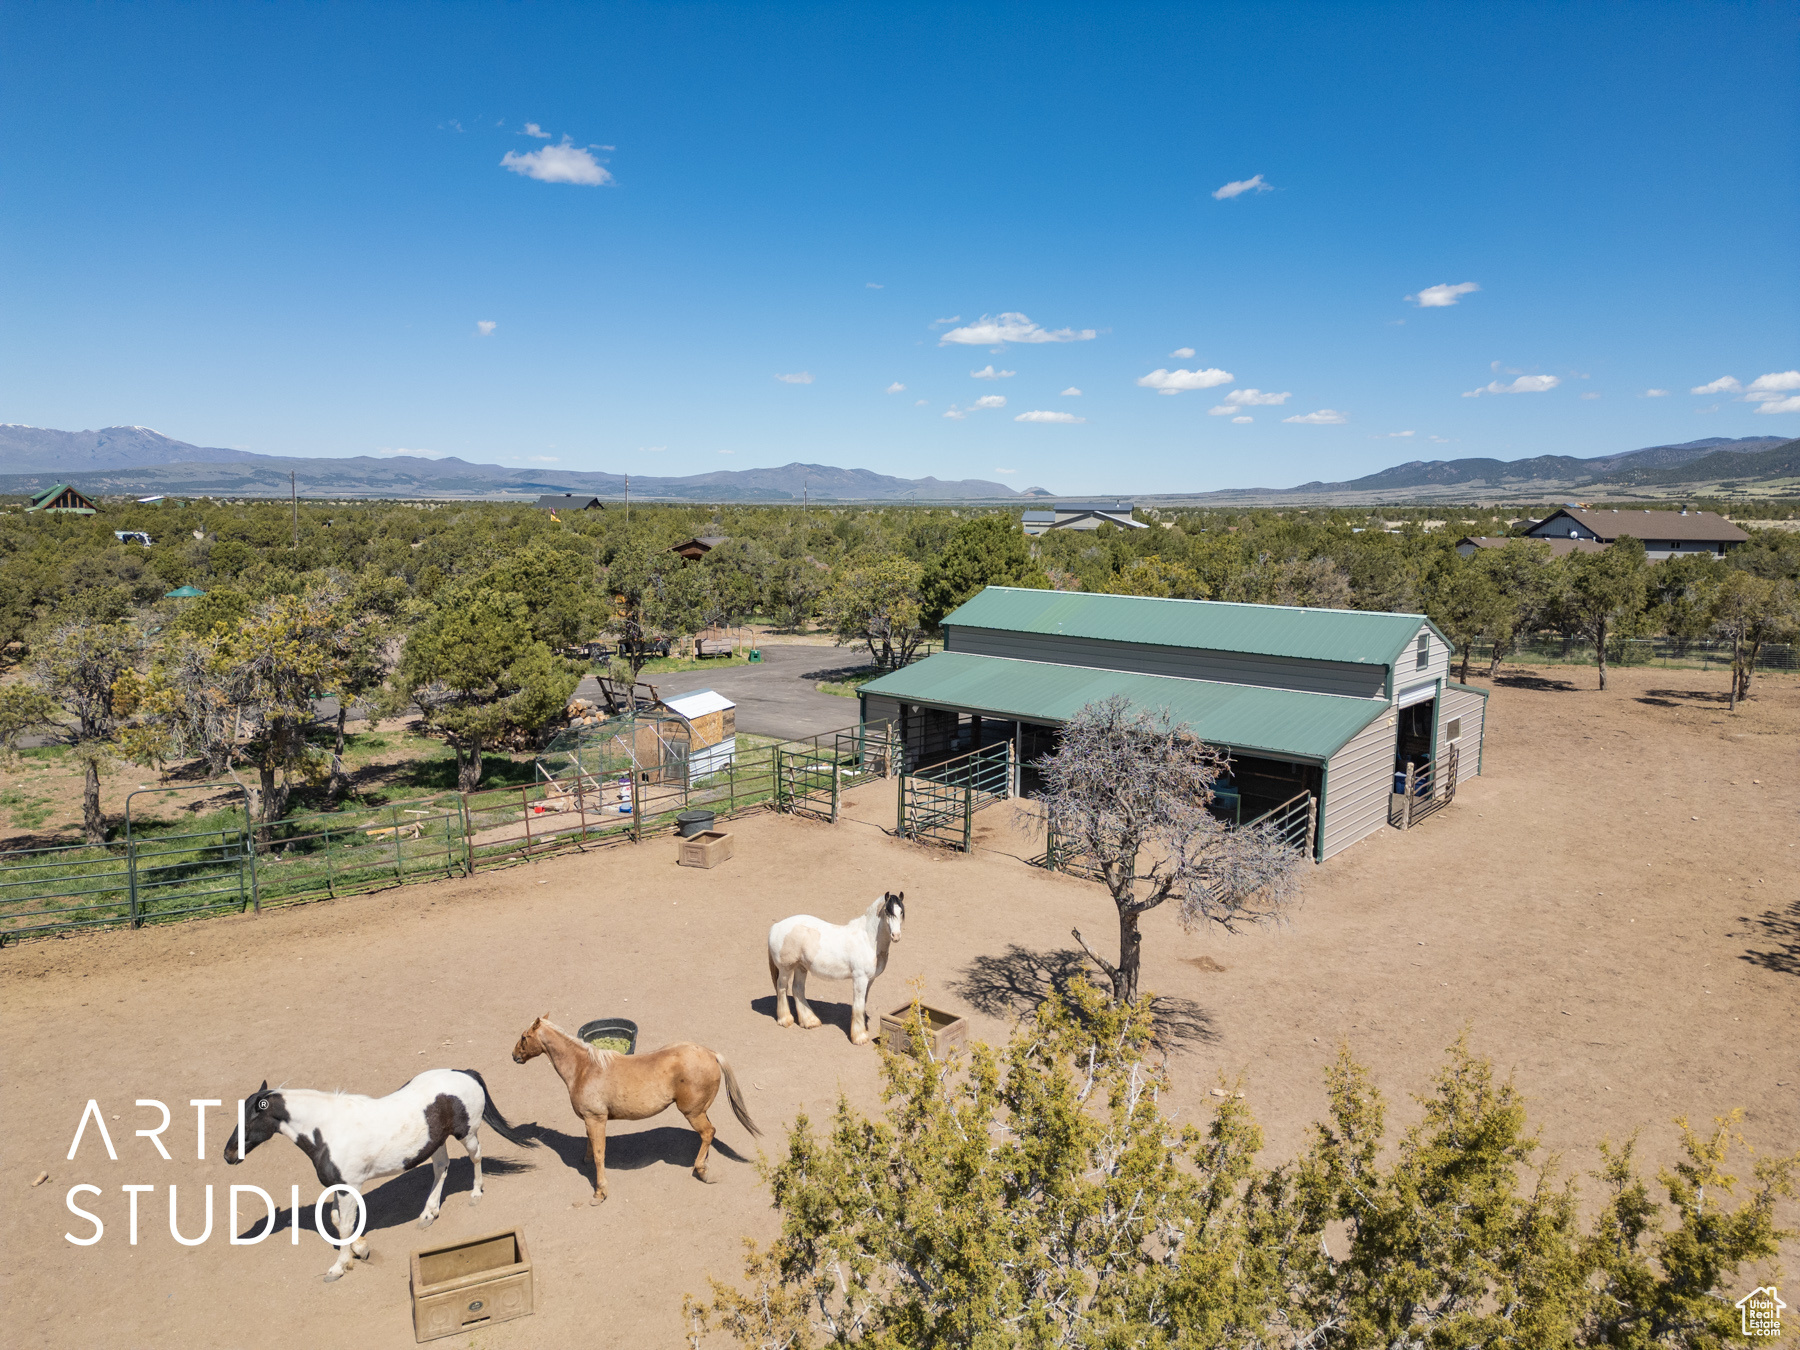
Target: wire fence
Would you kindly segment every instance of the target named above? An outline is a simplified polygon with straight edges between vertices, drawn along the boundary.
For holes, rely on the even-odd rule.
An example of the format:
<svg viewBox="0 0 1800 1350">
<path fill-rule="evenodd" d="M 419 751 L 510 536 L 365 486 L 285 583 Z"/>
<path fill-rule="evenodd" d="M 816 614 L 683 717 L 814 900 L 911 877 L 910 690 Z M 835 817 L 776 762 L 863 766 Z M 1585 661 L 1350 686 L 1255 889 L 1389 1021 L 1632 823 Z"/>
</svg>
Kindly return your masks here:
<svg viewBox="0 0 1800 1350">
<path fill-rule="evenodd" d="M 1729 669 L 1732 662 L 1731 644 L 1710 640 L 1683 640 L 1667 638 L 1611 639 L 1607 645 L 1607 661 L 1617 666 L 1652 666 L 1667 668 Z M 1595 663 L 1595 645 L 1588 642 L 1554 636 L 1537 636 L 1522 641 L 1505 650 L 1502 660 L 1527 664 L 1568 664 L 1591 665 Z M 1800 669 L 1800 647 L 1785 643 L 1763 643 L 1755 656 L 1758 670 L 1792 672 Z M 1471 643 L 1471 663 L 1485 665 L 1491 661 L 1493 644 L 1485 640 Z"/>
<path fill-rule="evenodd" d="M 95 926 L 144 924 L 234 909 L 239 911 L 350 895 L 457 876 L 565 850 L 644 839 L 671 831 L 684 811 L 705 810 L 724 820 L 757 810 L 805 811 L 835 820 L 842 787 L 887 774 L 892 755 L 888 726 L 858 725 L 803 740 L 746 745 L 730 757 L 716 754 L 677 771 L 606 773 L 575 759 L 564 776 L 522 785 L 293 815 L 260 826 L 252 821 L 243 789 L 226 783 L 150 791 L 224 794 L 232 804 L 185 821 L 135 820 L 128 805 L 123 837 L 100 846 L 68 845 L 0 852 L 0 941 Z"/>
</svg>

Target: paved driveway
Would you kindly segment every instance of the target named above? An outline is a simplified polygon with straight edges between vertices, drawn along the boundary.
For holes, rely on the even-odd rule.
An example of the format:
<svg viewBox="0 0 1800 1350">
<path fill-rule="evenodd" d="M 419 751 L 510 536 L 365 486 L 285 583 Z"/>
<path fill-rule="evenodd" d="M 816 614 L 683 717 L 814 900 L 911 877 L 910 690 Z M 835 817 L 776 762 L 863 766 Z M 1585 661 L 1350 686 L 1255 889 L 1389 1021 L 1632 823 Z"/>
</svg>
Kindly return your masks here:
<svg viewBox="0 0 1800 1350">
<path fill-rule="evenodd" d="M 859 714 L 859 700 L 819 692 L 815 686 L 829 671 L 866 665 L 867 655 L 848 647 L 785 644 L 762 647 L 762 663 L 701 669 L 661 677 L 645 676 L 663 698 L 710 688 L 737 704 L 737 728 L 748 733 L 796 739 L 836 730 L 856 722 Z M 577 696 L 599 701 L 597 681 L 590 675 L 578 685 Z"/>
</svg>

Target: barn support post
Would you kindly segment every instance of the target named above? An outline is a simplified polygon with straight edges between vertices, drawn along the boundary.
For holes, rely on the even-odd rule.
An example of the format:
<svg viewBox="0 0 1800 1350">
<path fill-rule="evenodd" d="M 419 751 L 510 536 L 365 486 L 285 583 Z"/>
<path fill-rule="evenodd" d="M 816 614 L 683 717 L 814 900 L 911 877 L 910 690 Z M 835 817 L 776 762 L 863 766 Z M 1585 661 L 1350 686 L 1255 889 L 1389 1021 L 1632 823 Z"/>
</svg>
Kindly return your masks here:
<svg viewBox="0 0 1800 1350">
<path fill-rule="evenodd" d="M 1413 803 L 1416 779 L 1416 766 L 1409 762 L 1405 772 L 1401 828 L 1403 832 L 1409 829 L 1412 821 Z"/>
</svg>

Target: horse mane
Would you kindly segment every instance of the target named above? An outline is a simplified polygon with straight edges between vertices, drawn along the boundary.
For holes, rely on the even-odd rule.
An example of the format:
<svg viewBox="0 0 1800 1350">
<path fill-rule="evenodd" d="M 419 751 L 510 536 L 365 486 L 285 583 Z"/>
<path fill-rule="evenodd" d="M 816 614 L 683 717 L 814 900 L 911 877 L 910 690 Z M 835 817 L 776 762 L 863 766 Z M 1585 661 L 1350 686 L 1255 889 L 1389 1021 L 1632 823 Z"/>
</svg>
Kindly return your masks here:
<svg viewBox="0 0 1800 1350">
<path fill-rule="evenodd" d="M 547 1018 L 540 1018 L 541 1023 L 578 1046 L 585 1048 L 596 1063 L 605 1065 L 610 1057 L 614 1056 L 617 1052 L 604 1049 L 571 1034 Z"/>
</svg>

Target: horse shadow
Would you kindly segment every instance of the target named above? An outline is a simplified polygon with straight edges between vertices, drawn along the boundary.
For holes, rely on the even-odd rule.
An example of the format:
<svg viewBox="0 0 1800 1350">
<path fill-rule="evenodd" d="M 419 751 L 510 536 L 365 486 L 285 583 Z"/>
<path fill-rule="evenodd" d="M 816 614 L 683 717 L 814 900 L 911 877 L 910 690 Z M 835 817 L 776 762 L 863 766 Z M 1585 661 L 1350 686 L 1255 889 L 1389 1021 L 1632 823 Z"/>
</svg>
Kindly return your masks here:
<svg viewBox="0 0 1800 1350">
<path fill-rule="evenodd" d="M 363 1235 L 416 1224 L 431 1189 L 432 1167 L 427 1163 L 393 1177 L 362 1194 L 367 1218 Z M 473 1192 L 473 1163 L 465 1157 L 453 1154 L 440 1203 L 447 1210 L 456 1194 Z M 484 1186 L 495 1178 L 533 1171 L 533 1163 L 490 1157 L 484 1150 L 483 1163 Z M 301 1203 L 298 1225 L 302 1231 L 319 1232 L 314 1204 Z M 286 1231 L 293 1222 L 292 1207 L 277 1207 L 275 1224 L 269 1235 Z M 254 1213 L 256 1202 L 252 1198 L 247 1207 L 252 1211 L 248 1226 L 238 1239 L 253 1238 L 263 1225 Z M 325 1206 L 327 1226 L 331 1225 L 331 1203 Z"/>
<path fill-rule="evenodd" d="M 809 994 L 807 1002 L 823 1024 L 840 1029 L 848 1039 L 852 1033 L 852 1004 L 825 1000 Z M 750 1004 L 752 1011 L 773 1021 L 777 1017 L 775 996 L 767 995 L 752 1000 Z"/>
<path fill-rule="evenodd" d="M 609 1129 L 606 1141 L 605 1164 L 608 1172 L 619 1170 L 636 1171 L 661 1162 L 685 1170 L 691 1169 L 699 1149 L 699 1134 L 684 1124 L 680 1126 L 657 1126 L 633 1132 L 616 1133 Z M 518 1127 L 556 1155 L 569 1169 L 591 1180 L 592 1169 L 588 1159 L 588 1137 L 584 1134 L 575 1134 L 540 1125 L 527 1125 Z M 716 1133 L 711 1152 L 739 1163 L 751 1162 Z"/>
<path fill-rule="evenodd" d="M 948 988 L 985 1016 L 1022 1016 L 1035 1010 L 1052 992 L 1064 997 L 1076 981 L 1103 988 L 1093 975 L 1084 954 L 1074 949 L 1033 950 L 1011 943 L 1001 954 L 976 956 Z M 1187 1050 L 1219 1039 L 1210 1013 L 1192 999 L 1156 994 L 1152 1008 L 1156 1042 L 1165 1051 Z"/>
<path fill-rule="evenodd" d="M 1745 922 L 1752 923 L 1773 946 L 1768 950 L 1746 950 L 1739 959 L 1777 973 L 1800 976 L 1800 901 L 1794 901 L 1784 909 L 1771 909 Z"/>
</svg>

